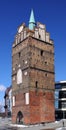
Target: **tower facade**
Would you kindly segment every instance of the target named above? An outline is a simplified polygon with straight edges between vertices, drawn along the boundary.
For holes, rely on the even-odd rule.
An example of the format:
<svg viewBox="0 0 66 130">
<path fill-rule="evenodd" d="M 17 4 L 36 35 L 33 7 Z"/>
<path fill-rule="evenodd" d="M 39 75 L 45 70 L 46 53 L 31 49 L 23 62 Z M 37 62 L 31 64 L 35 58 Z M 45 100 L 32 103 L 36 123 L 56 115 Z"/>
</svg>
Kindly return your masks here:
<svg viewBox="0 0 66 130">
<path fill-rule="evenodd" d="M 12 51 L 12 93 L 12 98 L 13 102 L 12 107 L 12 122 L 14 123 L 19 122 L 25 124 L 33 124 L 47 122 L 51 122 L 55 120 L 54 111 L 55 113 L 54 102 L 54 83 L 55 85 L 54 76 L 54 47 L 53 40 L 50 39 L 50 35 L 47 31 L 46 33 L 46 26 L 38 22 L 36 25 L 33 12 L 31 12 L 31 15 L 29 23 L 29 27 L 30 28 L 26 27 L 25 23 L 24 23 L 18 27 L 18 31 L 15 37 L 15 40 L 13 44 Z"/>
</svg>

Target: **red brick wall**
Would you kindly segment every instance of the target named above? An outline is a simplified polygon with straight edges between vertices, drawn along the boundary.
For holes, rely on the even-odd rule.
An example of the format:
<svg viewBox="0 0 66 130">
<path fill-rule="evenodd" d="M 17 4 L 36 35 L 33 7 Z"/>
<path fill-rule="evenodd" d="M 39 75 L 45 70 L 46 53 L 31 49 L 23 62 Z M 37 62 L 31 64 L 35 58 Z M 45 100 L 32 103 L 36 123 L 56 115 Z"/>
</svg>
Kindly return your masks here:
<svg viewBox="0 0 66 130">
<path fill-rule="evenodd" d="M 16 95 L 16 100 L 17 98 L 16 102 L 16 106 L 14 107 L 13 108 L 13 112 L 12 119 L 13 123 L 15 123 L 17 118 L 17 114 L 20 110 L 22 112 L 24 117 L 23 119 L 23 123 L 26 124 L 34 124 L 44 122 L 51 122 L 55 120 L 54 113 L 54 107 L 53 102 L 54 102 L 53 98 L 54 100 L 53 92 L 44 92 L 46 93 L 41 92 L 37 91 L 39 92 L 33 91 L 28 92 L 30 93 L 29 97 L 30 97 L 29 105 L 26 105 L 25 102 L 25 100 L 22 93 Z M 23 99 L 24 101 L 22 101 Z"/>
<path fill-rule="evenodd" d="M 31 37 L 29 37 L 22 42 L 13 48 L 12 55 L 13 56 L 12 61 L 12 67 L 13 72 L 12 73 L 12 79 L 15 75 L 15 80 L 12 80 L 12 84 L 13 90 L 13 96 L 17 97 L 16 98 L 16 104 L 14 108 L 13 106 L 12 112 L 13 110 L 12 116 L 12 120 L 14 124 L 16 122 L 17 114 L 20 110 L 23 114 L 23 122 L 26 124 L 34 124 L 44 122 L 50 122 L 55 120 L 54 113 L 54 91 L 53 93 L 54 87 L 54 46 L 50 44 L 44 42 Z M 16 76 L 17 74 L 19 64 L 23 74 L 23 80 L 22 84 L 18 85 L 16 80 L 17 78 Z M 26 105 L 25 102 L 25 95 L 23 95 L 27 92 L 29 92 L 30 102 L 29 100 L 29 105 Z M 20 52 L 21 52 L 21 56 L 19 59 L 18 54 Z M 27 74 L 25 77 L 24 73 L 26 70 Z M 38 82 L 37 89 L 36 86 L 36 82 Z M 41 51 L 43 51 L 43 55 L 41 55 Z M 27 64 L 25 64 L 25 62 L 27 59 Z M 45 60 L 48 63 L 46 64 L 45 65 Z M 15 68 L 15 72 L 13 69 L 13 68 Z"/>
<path fill-rule="evenodd" d="M 47 122 L 51 122 L 55 120 L 54 111 L 54 93 L 52 92 L 45 92 L 45 96 L 43 92 L 36 92 L 38 93 L 34 92 L 30 92 L 30 111 L 31 115 L 30 120 L 31 123 L 36 123 Z"/>
</svg>

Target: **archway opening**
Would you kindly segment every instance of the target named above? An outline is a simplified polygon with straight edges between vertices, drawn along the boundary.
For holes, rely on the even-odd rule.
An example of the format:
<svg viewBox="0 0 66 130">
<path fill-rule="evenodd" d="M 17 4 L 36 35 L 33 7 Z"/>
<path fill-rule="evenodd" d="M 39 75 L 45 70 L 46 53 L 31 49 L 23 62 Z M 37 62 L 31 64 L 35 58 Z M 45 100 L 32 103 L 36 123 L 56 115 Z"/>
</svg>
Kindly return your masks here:
<svg viewBox="0 0 66 130">
<path fill-rule="evenodd" d="M 17 123 L 23 124 L 23 115 L 21 111 L 20 110 L 17 114 Z"/>
</svg>

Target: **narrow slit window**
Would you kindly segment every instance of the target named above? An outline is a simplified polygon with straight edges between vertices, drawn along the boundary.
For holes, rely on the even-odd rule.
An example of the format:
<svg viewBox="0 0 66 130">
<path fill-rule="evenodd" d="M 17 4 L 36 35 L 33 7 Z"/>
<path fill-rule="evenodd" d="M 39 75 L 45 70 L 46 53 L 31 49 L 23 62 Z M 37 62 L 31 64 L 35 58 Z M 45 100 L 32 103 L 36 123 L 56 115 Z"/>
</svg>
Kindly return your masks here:
<svg viewBox="0 0 66 130">
<path fill-rule="evenodd" d="M 38 88 L 38 81 L 36 81 L 36 88 Z"/>
<path fill-rule="evenodd" d="M 49 74 L 45 73 L 45 77 L 48 77 L 48 75 Z"/>
<path fill-rule="evenodd" d="M 43 50 L 41 50 L 41 56 L 43 56 Z"/>
<path fill-rule="evenodd" d="M 20 59 L 21 53 L 20 51 L 18 54 Z"/>
<path fill-rule="evenodd" d="M 40 40 L 41 36 L 39 33 L 39 38 Z"/>
</svg>

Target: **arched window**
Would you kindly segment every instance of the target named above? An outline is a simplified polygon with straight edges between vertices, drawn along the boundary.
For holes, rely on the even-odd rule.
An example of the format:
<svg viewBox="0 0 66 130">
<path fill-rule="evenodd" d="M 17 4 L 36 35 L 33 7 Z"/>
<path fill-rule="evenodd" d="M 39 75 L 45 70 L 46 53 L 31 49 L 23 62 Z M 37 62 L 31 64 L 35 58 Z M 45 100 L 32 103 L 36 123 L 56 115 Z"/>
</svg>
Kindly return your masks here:
<svg viewBox="0 0 66 130">
<path fill-rule="evenodd" d="M 17 72 L 17 84 L 21 84 L 22 82 L 22 72 L 20 68 Z"/>
<path fill-rule="evenodd" d="M 19 111 L 17 115 L 19 117 L 20 115 L 23 119 L 23 115 L 21 111 Z"/>
</svg>

